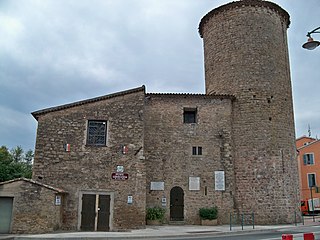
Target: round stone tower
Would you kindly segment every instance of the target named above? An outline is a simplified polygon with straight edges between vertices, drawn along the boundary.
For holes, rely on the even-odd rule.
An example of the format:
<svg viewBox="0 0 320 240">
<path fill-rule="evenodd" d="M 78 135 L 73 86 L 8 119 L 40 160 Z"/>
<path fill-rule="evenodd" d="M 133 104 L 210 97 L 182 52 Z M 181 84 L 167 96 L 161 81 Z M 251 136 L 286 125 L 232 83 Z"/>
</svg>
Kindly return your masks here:
<svg viewBox="0 0 320 240">
<path fill-rule="evenodd" d="M 294 122 L 292 96 L 286 31 L 290 23 L 289 14 L 280 7 L 272 2 L 257 0 L 242 0 L 221 6 L 211 11 L 202 18 L 199 27 L 199 31 L 204 43 L 204 51 L 206 94 L 230 94 L 236 97 L 233 107 L 233 152 L 235 179 L 235 210 L 239 213 L 255 213 L 255 221 L 259 224 L 294 223 L 296 213 L 299 220 L 299 191 L 298 168 L 296 156 Z"/>
</svg>

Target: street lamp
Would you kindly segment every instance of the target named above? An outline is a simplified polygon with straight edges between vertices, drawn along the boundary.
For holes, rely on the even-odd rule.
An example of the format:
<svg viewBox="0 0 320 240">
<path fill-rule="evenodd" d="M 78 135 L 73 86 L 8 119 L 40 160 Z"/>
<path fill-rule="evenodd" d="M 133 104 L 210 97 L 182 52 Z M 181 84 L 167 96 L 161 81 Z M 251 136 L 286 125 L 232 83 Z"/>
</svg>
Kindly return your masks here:
<svg viewBox="0 0 320 240">
<path fill-rule="evenodd" d="M 320 33 L 320 31 L 316 31 L 320 29 L 320 27 L 319 27 L 315 29 L 310 32 L 308 32 L 306 36 L 308 37 L 308 41 L 302 45 L 302 47 L 309 50 L 313 50 L 314 49 L 320 45 L 320 42 L 319 41 L 315 41 L 311 36 L 311 34 L 316 33 Z"/>
</svg>

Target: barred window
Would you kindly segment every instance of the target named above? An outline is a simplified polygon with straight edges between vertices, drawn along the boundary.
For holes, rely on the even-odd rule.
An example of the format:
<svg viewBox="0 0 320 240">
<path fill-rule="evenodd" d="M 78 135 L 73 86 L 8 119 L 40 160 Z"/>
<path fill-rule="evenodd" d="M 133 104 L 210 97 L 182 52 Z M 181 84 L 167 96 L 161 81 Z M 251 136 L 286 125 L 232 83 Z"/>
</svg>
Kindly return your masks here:
<svg viewBox="0 0 320 240">
<path fill-rule="evenodd" d="M 88 122 L 87 141 L 87 145 L 104 146 L 106 145 L 107 127 L 107 122 L 105 121 L 89 120 Z"/>
</svg>

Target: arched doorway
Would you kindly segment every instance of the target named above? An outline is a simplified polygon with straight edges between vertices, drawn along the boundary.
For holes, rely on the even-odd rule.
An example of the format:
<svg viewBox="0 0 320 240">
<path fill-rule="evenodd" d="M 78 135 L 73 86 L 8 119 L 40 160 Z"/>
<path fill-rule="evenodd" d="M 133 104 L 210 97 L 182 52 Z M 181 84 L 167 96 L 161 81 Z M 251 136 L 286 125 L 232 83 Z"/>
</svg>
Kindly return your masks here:
<svg viewBox="0 0 320 240">
<path fill-rule="evenodd" d="M 184 219 L 184 192 L 182 188 L 180 187 L 173 187 L 170 192 L 170 220 L 173 221 L 183 221 Z"/>
</svg>

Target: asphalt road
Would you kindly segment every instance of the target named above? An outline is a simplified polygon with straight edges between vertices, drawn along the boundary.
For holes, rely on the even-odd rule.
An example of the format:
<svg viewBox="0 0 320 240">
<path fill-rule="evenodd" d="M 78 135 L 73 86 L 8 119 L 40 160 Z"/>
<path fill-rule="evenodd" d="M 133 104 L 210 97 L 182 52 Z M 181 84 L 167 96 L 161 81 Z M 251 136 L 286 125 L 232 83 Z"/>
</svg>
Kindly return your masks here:
<svg viewBox="0 0 320 240">
<path fill-rule="evenodd" d="M 316 240 L 320 240 L 320 226 L 304 226 L 299 228 L 291 229 L 283 229 L 263 231 L 249 232 L 245 232 L 243 233 L 239 232 L 235 233 L 213 234 L 209 235 L 209 234 L 200 235 L 198 234 L 193 236 L 190 233 L 190 236 L 186 237 L 158 238 L 151 238 L 154 240 L 164 240 L 162 239 L 171 240 L 212 240 L 268 240 L 281 240 L 283 234 L 292 234 L 294 240 L 303 239 L 303 233 L 314 233 Z"/>
</svg>

